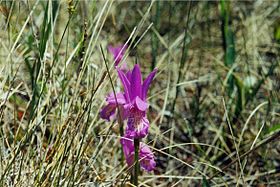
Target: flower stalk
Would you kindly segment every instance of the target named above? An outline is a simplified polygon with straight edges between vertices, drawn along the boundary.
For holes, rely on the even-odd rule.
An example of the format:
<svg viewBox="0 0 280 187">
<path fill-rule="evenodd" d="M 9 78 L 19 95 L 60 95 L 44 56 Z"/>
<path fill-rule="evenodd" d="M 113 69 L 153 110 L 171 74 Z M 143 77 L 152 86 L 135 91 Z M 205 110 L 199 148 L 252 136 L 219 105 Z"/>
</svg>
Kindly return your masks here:
<svg viewBox="0 0 280 187">
<path fill-rule="evenodd" d="M 134 157 L 134 161 L 135 165 L 134 166 L 134 177 L 133 184 L 136 186 L 138 186 L 138 177 L 140 168 L 139 159 L 139 146 L 140 144 L 139 139 L 134 139 L 134 150 L 135 148 L 134 153 L 135 151 Z"/>
</svg>

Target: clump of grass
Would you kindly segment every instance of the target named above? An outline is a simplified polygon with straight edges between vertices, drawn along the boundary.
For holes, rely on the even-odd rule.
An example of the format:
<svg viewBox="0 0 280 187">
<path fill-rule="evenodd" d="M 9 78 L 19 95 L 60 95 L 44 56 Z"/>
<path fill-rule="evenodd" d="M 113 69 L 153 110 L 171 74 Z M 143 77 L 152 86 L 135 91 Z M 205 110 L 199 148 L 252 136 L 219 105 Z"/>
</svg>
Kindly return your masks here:
<svg viewBox="0 0 280 187">
<path fill-rule="evenodd" d="M 138 186 L 193 186 L 197 185 L 210 186 L 225 186 L 238 185 L 245 186 L 266 185 L 275 185 L 279 183 L 277 176 L 280 164 L 279 159 L 279 86 L 279 2 L 271 2 L 184 2 L 74 1 L 1 1 L 0 8 L 0 152 L 0 186 L 72 186 L 77 185 L 118 186 L 131 185 L 128 178 L 129 170 L 122 162 L 121 150 L 119 146 L 119 133 L 120 129 L 116 123 L 105 123 L 99 116 L 99 112 L 104 103 L 104 94 L 113 90 L 107 72 L 115 82 L 116 74 L 110 71 L 113 66 L 113 59 L 104 51 L 104 56 L 108 57 L 107 70 L 99 47 L 110 44 L 128 44 L 128 50 L 124 59 L 131 62 L 138 60 L 146 76 L 155 66 L 159 70 L 150 92 L 149 103 L 149 119 L 154 119 L 151 123 L 150 136 L 145 140 L 156 155 L 156 171 L 149 173 L 140 173 Z"/>
</svg>

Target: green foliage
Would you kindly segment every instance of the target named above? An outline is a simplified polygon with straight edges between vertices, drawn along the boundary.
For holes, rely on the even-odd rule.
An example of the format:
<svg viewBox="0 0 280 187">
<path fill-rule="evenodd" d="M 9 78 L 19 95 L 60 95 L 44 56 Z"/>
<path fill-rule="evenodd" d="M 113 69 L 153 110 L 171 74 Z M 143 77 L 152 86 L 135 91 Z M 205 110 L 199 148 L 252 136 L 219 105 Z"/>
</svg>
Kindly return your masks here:
<svg viewBox="0 0 280 187">
<path fill-rule="evenodd" d="M 210 185 L 207 179 L 203 176 L 203 178 L 202 187 L 210 187 Z"/>
<path fill-rule="evenodd" d="M 222 22 L 221 27 L 223 40 L 224 57 L 224 62 L 226 66 L 230 69 L 233 65 L 235 61 L 235 52 L 234 33 L 231 25 L 230 8 L 230 1 L 228 1 L 222 0 L 221 2 L 220 0 L 221 12 L 221 16 Z M 232 74 L 234 72 L 230 73 L 227 84 L 228 84 L 228 94 L 231 95 L 232 91 L 233 93 L 234 85 L 234 80 Z"/>
<path fill-rule="evenodd" d="M 146 75 L 155 67 L 159 70 L 149 92 L 149 110 L 146 114 L 150 121 L 150 135 L 145 140 L 156 156 L 157 167 L 155 171 L 148 173 L 139 173 L 138 185 L 149 186 L 235 186 L 275 185 L 278 179 L 274 172 L 279 165 L 278 153 L 280 124 L 279 113 L 279 43 L 280 39 L 279 18 L 279 2 L 268 3 L 264 1 L 248 2 L 227 1 L 209 2 L 116 1 L 13 1 L 1 1 L 0 9 L 0 186 L 128 186 L 131 173 L 126 167 L 119 140 L 123 128 L 121 120 L 109 123 L 99 118 L 100 109 L 104 106 L 106 93 L 121 91 L 113 65 L 113 56 L 106 51 L 107 44 L 118 45 L 127 42 L 128 47 L 124 60 L 130 68 L 136 58 L 141 63 L 142 73 Z M 103 56 L 99 49 L 99 45 L 104 47 Z M 237 148 L 233 141 L 239 140 Z M 241 173 L 240 163 L 243 169 Z"/>
<path fill-rule="evenodd" d="M 268 133 L 272 133 L 277 131 L 280 130 L 280 124 L 276 124 L 272 126 L 273 127 L 268 128 Z"/>
</svg>

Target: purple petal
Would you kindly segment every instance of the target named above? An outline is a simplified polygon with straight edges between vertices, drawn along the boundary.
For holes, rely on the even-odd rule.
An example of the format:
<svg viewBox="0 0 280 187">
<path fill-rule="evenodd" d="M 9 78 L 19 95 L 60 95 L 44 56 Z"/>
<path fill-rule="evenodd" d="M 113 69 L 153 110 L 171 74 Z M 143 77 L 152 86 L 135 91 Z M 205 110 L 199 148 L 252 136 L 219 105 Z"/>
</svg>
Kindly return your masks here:
<svg viewBox="0 0 280 187">
<path fill-rule="evenodd" d="M 120 108 L 121 112 L 122 120 L 126 120 L 127 119 L 129 115 L 129 111 L 131 107 L 131 104 L 129 103 L 127 103 L 123 105 L 122 104 Z"/>
<path fill-rule="evenodd" d="M 123 72 L 127 72 L 129 70 L 126 62 L 123 62 L 120 68 Z"/>
<path fill-rule="evenodd" d="M 115 47 L 114 47 L 110 45 L 108 47 L 109 52 L 114 56 L 115 66 L 119 66 L 118 65 L 122 59 L 126 50 L 126 45 L 122 45 Z"/>
<path fill-rule="evenodd" d="M 123 138 L 122 136 L 120 141 L 123 146 L 124 146 L 124 151 L 125 149 L 124 153 L 127 155 L 128 153 L 133 151 L 134 149 L 133 140 L 129 135 L 125 134 L 125 135 Z"/>
<path fill-rule="evenodd" d="M 142 100 L 141 98 L 137 96 L 135 102 L 136 105 L 138 109 L 142 111 L 146 111 L 148 107 L 148 103 Z"/>
<path fill-rule="evenodd" d="M 109 52 L 114 56 L 116 52 L 116 48 L 115 48 L 111 45 L 109 45 L 108 48 Z"/>
<path fill-rule="evenodd" d="M 137 95 L 138 96 L 142 98 L 142 78 L 139 65 L 137 64 L 136 64 L 133 69 L 131 79 L 131 100 L 135 99 Z"/>
<path fill-rule="evenodd" d="M 126 76 L 129 81 L 130 82 L 131 82 L 132 72 L 130 70 L 126 72 Z"/>
<path fill-rule="evenodd" d="M 140 141 L 139 159 L 141 168 L 147 171 L 151 171 L 155 169 L 156 164 L 154 155 L 150 148 L 145 143 L 141 142 Z M 129 167 L 130 167 L 133 165 L 134 161 L 134 143 L 133 139 L 129 134 L 125 134 L 125 136 L 121 138 L 121 142 L 126 161 Z"/>
<path fill-rule="evenodd" d="M 114 103 L 114 104 L 118 103 L 119 105 L 121 104 L 125 104 L 126 102 L 126 100 L 123 94 L 124 93 L 116 93 L 116 99 L 115 97 L 113 92 L 109 94 L 110 95 L 106 97 L 106 101 L 109 103 Z M 117 103 L 116 101 L 117 99 Z"/>
<path fill-rule="evenodd" d="M 149 172 L 154 170 L 156 166 L 156 163 L 154 159 L 146 159 L 140 162 L 140 164 L 141 168 Z"/>
<path fill-rule="evenodd" d="M 122 137 L 120 141 L 122 145 L 124 154 L 127 164 L 129 167 L 132 166 L 134 159 L 134 145 L 133 138 L 132 140 L 129 136 L 125 135 L 126 136 Z"/>
<path fill-rule="evenodd" d="M 115 99 L 114 93 L 110 93 L 106 98 L 106 102 L 109 103 L 104 107 L 103 107 L 100 113 L 100 117 L 109 121 L 110 121 L 110 118 L 114 115 L 117 108 L 117 103 L 119 106 L 121 118 L 123 120 L 127 118 L 128 114 L 127 113 L 127 109 L 128 111 L 126 100 L 123 94 L 124 93 L 116 93 L 116 97 Z M 125 105 L 126 107 L 124 107 Z"/>
<path fill-rule="evenodd" d="M 146 99 L 148 90 L 151 83 L 157 71 L 157 69 L 156 69 L 152 71 L 148 76 L 143 83 L 142 90 L 142 98 L 145 102 Z"/>
<path fill-rule="evenodd" d="M 110 121 L 110 117 L 113 116 L 116 110 L 117 105 L 115 104 L 109 104 L 104 107 L 102 109 L 100 113 L 100 117 L 103 119 L 105 119 L 109 121 Z"/>
<path fill-rule="evenodd" d="M 140 145 L 140 154 L 139 152 L 140 164 L 141 168 L 142 168 L 147 171 L 151 171 L 155 169 L 156 164 L 153 152 L 150 149 L 146 144 L 141 142 Z"/>
<path fill-rule="evenodd" d="M 113 55 L 115 63 L 114 65 L 117 66 L 120 60 L 117 58 L 119 53 L 119 49 L 114 47 L 110 45 L 108 47 L 109 52 Z"/>
<path fill-rule="evenodd" d="M 123 85 L 125 94 L 128 100 L 130 101 L 131 95 L 130 90 L 130 86 L 131 86 L 130 82 L 127 78 L 123 71 L 121 71 L 118 67 L 117 69 L 118 75 Z"/>
</svg>

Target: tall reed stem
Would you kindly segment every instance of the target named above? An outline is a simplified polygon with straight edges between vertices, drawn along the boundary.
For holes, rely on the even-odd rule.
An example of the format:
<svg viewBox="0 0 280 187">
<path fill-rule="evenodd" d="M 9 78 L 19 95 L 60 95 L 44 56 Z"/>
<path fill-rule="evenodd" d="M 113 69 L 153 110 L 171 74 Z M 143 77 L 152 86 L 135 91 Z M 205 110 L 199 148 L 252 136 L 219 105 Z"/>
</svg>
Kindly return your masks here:
<svg viewBox="0 0 280 187">
<path fill-rule="evenodd" d="M 138 180 L 139 168 L 140 170 L 139 165 L 139 143 L 140 145 L 139 139 L 134 139 L 134 150 L 135 148 L 134 161 L 135 164 L 134 169 L 134 177 L 133 184 L 136 186 L 138 186 Z"/>
</svg>

